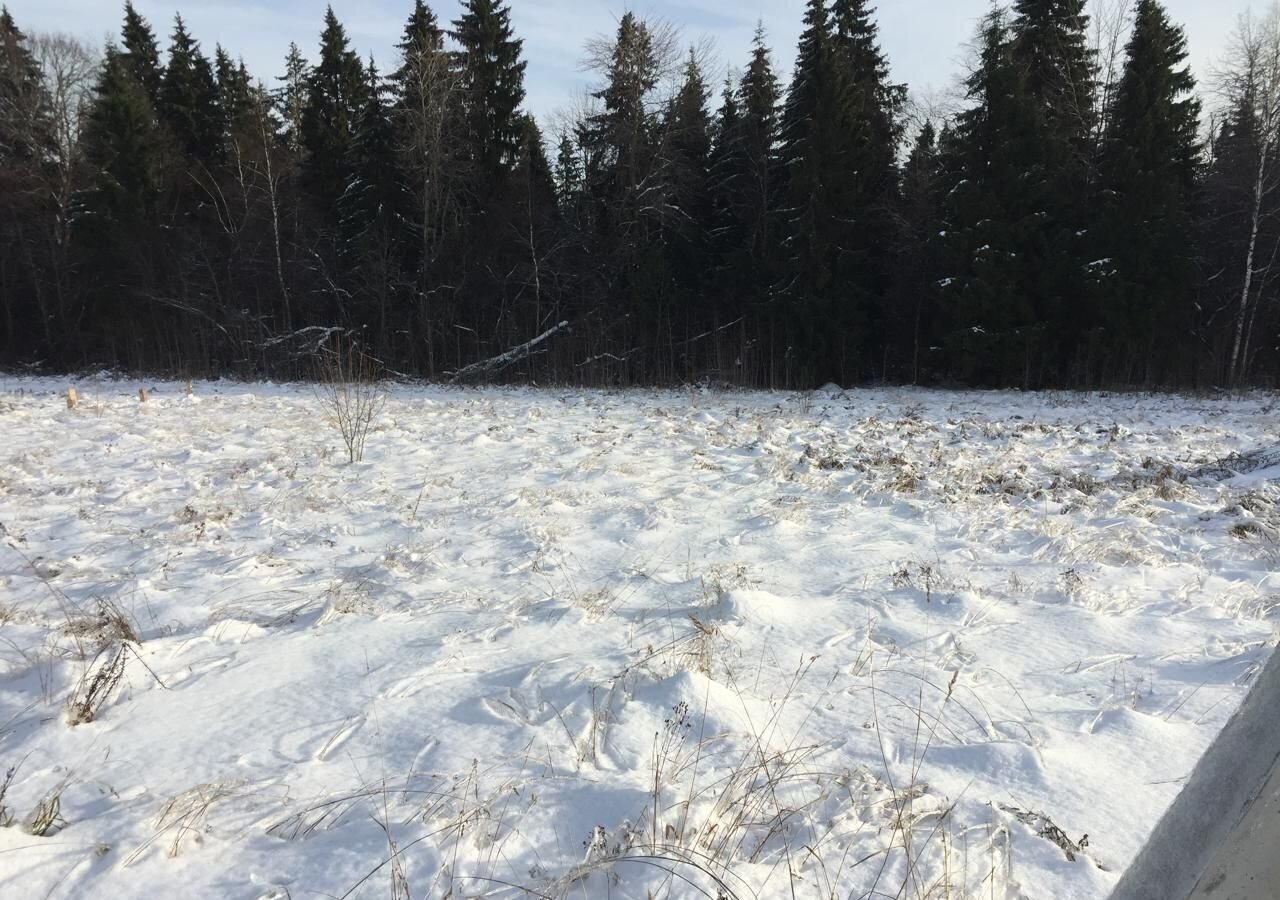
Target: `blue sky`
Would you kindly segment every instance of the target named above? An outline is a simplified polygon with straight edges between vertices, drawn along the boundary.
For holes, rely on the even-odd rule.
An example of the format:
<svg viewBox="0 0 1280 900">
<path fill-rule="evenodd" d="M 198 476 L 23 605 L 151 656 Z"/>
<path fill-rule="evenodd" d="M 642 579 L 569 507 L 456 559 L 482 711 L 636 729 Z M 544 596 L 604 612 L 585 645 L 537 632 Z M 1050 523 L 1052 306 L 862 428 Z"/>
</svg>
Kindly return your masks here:
<svg viewBox="0 0 1280 900">
<path fill-rule="evenodd" d="M 542 118 L 568 103 L 589 79 L 581 70 L 583 41 L 592 35 L 612 32 L 623 11 L 662 17 L 682 26 L 688 40 L 713 37 L 721 65 L 742 65 L 757 21 L 764 20 L 779 68 L 789 74 L 805 0 L 633 0 L 629 3 L 595 0 L 510 0 L 517 34 L 524 38 L 528 63 L 528 106 Z M 315 52 L 325 0 L 135 0 L 135 6 L 150 20 L 165 44 L 175 11 L 181 11 L 189 27 L 209 51 L 219 42 L 244 59 L 257 78 L 269 79 L 279 74 L 289 41 L 297 41 L 307 54 Z M 920 88 L 946 89 L 962 69 L 964 46 L 972 36 L 975 21 L 990 7 L 990 0 L 880 0 L 878 17 L 895 78 Z M 117 32 L 124 0 L 7 0 L 11 11 L 24 30 L 62 30 L 99 43 Z M 332 0 L 332 5 L 362 54 L 372 53 L 385 71 L 394 60 L 394 47 L 412 0 Z M 1188 26 L 1196 72 L 1204 81 L 1238 15 L 1250 6 L 1249 0 L 1164 0 L 1173 17 Z M 439 0 L 431 5 L 443 21 L 456 16 L 458 0 Z"/>
</svg>

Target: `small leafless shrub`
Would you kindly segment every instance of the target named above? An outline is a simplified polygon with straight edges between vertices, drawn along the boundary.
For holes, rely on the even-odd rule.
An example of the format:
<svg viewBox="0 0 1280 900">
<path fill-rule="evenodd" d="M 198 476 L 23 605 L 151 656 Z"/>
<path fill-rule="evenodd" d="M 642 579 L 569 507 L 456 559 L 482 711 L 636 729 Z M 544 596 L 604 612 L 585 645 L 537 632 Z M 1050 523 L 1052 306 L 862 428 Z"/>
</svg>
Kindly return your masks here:
<svg viewBox="0 0 1280 900">
<path fill-rule="evenodd" d="M 88 665 L 75 690 L 68 701 L 68 722 L 72 727 L 94 721 L 101 709 L 123 680 L 128 659 L 131 654 L 164 690 L 165 685 L 136 652 L 134 641 L 122 640 L 116 644 L 103 647 Z"/>
<path fill-rule="evenodd" d="M 355 463 L 363 460 L 368 435 L 375 420 L 385 405 L 386 392 L 381 382 L 382 366 L 355 341 L 344 337 L 335 337 L 321 353 L 317 369 L 319 393 L 334 427 L 339 431 L 348 452 L 349 462 Z"/>
<path fill-rule="evenodd" d="M 85 673 L 68 703 L 68 722 L 72 727 L 94 721 L 99 711 L 123 679 L 126 662 L 126 644 L 120 643 L 114 647 L 102 664 L 95 667 L 91 664 Z M 103 656 L 101 652 L 94 662 Z"/>
</svg>

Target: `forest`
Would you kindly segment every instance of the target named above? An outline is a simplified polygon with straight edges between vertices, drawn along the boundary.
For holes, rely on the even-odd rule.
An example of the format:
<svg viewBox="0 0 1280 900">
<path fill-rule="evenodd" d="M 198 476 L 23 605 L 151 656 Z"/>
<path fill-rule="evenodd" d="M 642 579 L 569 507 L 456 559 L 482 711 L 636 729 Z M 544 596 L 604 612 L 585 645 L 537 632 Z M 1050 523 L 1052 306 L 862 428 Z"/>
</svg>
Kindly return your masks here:
<svg viewBox="0 0 1280 900">
<path fill-rule="evenodd" d="M 277 76 L 249 72 L 231 48 L 205 49 L 178 16 L 165 39 L 127 2 L 118 41 L 99 49 L 62 34 L 26 34 L 7 9 L 0 16 L 0 367 L 18 371 L 110 370 L 186 377 L 305 378 L 328 347 L 356 346 L 391 377 L 548 384 L 659 385 L 706 383 L 785 389 L 875 382 L 1034 389 L 1227 388 L 1274 385 L 1280 375 L 1280 14 L 1242 19 L 1212 78 L 1189 71 L 1186 33 L 1157 0 L 1132 0 L 1110 30 L 1091 18 L 1085 0 L 1017 0 L 976 22 L 969 70 L 953 109 L 931 114 L 892 78 L 870 0 L 809 0 L 793 72 L 783 77 L 764 31 L 727 73 L 672 25 L 624 13 L 615 32 L 583 49 L 595 86 L 572 113 L 541 123 L 525 105 L 523 45 L 503 0 L 463 0 L 458 20 L 446 23 L 416 0 L 388 65 L 360 57 L 331 9 L 310 54 L 294 43 Z"/>
</svg>

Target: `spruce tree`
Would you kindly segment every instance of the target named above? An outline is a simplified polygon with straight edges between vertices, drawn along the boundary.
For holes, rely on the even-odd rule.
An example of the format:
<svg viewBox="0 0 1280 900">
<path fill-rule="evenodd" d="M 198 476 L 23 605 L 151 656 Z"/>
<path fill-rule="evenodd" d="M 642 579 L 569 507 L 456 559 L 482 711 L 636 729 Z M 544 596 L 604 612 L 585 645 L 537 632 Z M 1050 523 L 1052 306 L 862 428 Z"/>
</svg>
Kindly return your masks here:
<svg viewBox="0 0 1280 900">
<path fill-rule="evenodd" d="M 397 160 L 412 211 L 408 216 L 411 229 L 419 238 L 410 245 L 409 268 L 417 273 L 420 294 L 430 289 L 430 271 L 450 231 L 456 230 L 457 195 L 459 191 L 458 92 L 453 88 L 458 78 L 444 44 L 444 35 L 432 10 L 421 0 L 417 0 L 399 41 L 400 63 L 390 78 L 391 102 Z"/>
<path fill-rule="evenodd" d="M 365 67 L 367 81 L 363 106 L 355 126 L 349 161 L 351 176 L 340 201 L 344 239 L 344 252 L 350 257 L 358 256 L 375 228 L 397 228 L 404 211 L 403 181 L 398 170 L 395 143 L 396 137 L 389 106 L 385 98 L 386 90 L 372 58 Z"/>
<path fill-rule="evenodd" d="M 233 62 L 229 54 L 220 45 L 215 47 L 214 68 L 220 117 L 224 130 L 230 130 L 246 116 L 251 114 L 254 106 L 253 87 L 251 79 L 243 61 Z"/>
<path fill-rule="evenodd" d="M 54 321 L 53 309 L 61 306 L 45 299 L 46 256 L 53 241 L 56 210 L 47 186 L 51 183 L 59 150 L 52 112 L 52 102 L 25 36 L 18 28 L 7 8 L 0 7 L 0 353 L 11 359 L 28 359 L 47 351 L 55 341 L 60 322 Z"/>
<path fill-rule="evenodd" d="M 849 306 L 840 274 L 844 271 L 853 203 L 849 155 L 853 148 L 848 142 L 854 110 L 846 69 L 837 62 L 835 36 L 825 0 L 809 0 L 798 48 L 796 66 L 783 111 L 781 134 L 781 157 L 786 176 L 784 200 L 786 261 L 779 288 L 788 301 L 787 318 L 790 347 L 786 377 L 789 384 L 842 379 L 850 372 L 848 356 Z"/>
<path fill-rule="evenodd" d="M 833 42 L 836 61 L 850 93 L 853 107 L 852 130 L 848 137 L 855 146 L 851 158 L 858 174 L 856 203 L 861 209 L 882 207 L 894 196 L 897 187 L 896 152 L 902 133 L 901 117 L 907 94 L 906 86 L 890 82 L 888 61 L 878 43 L 878 25 L 873 19 L 869 0 L 835 0 L 832 9 L 834 28 Z"/>
<path fill-rule="evenodd" d="M 29 166 L 39 168 L 47 164 L 57 152 L 51 99 L 48 94 L 40 67 L 31 54 L 25 34 L 18 28 L 7 7 L 0 7 L 0 163 L 15 170 Z"/>
<path fill-rule="evenodd" d="M 684 70 L 683 80 L 665 115 L 665 161 L 663 182 L 668 212 L 663 218 L 668 270 L 676 296 L 672 297 L 674 318 L 683 321 L 688 335 L 704 332 L 712 313 L 706 286 L 713 212 L 711 186 L 712 121 L 708 107 L 709 92 L 701 68 L 691 48 Z M 690 355 L 704 347 L 687 346 L 680 364 L 687 374 L 696 361 Z"/>
<path fill-rule="evenodd" d="M 937 290 L 937 235 L 941 219 L 941 172 L 938 135 L 932 123 L 927 120 L 918 133 L 903 169 L 900 200 L 897 206 L 898 222 L 890 290 L 887 296 L 888 307 L 885 314 L 886 338 L 892 355 L 889 360 L 894 376 L 913 384 L 920 383 L 935 366 L 930 349 L 934 345 Z"/>
<path fill-rule="evenodd" d="M 1023 182 L 1023 194 L 1038 215 L 1038 227 L 1029 228 L 1017 252 L 1027 259 L 1025 292 L 1035 299 L 1035 316 L 1045 325 L 1043 346 L 1048 377 L 1059 382 L 1080 383 L 1091 363 L 1086 348 L 1097 323 L 1089 280 L 1089 227 L 1094 211 L 1094 149 L 1096 61 L 1089 45 L 1089 18 L 1085 12 L 1086 0 L 1016 0 L 1012 25 L 1012 54 L 1022 73 L 1023 96 L 1033 111 L 1034 140 L 1029 143 Z"/>
<path fill-rule="evenodd" d="M 354 284 L 357 304 L 352 312 L 378 354 L 386 354 L 391 346 L 396 287 L 400 283 L 399 272 L 400 248 L 407 231 L 405 224 L 406 199 L 395 146 L 396 135 L 384 84 L 372 59 L 364 66 L 366 81 L 362 108 L 355 126 L 349 161 L 350 179 L 339 201 L 340 222 L 338 251 L 344 277 Z"/>
<path fill-rule="evenodd" d="M 558 139 L 554 174 L 557 202 L 561 215 L 571 224 L 578 225 L 578 215 L 583 189 L 584 176 L 577 143 L 570 131 L 565 128 Z"/>
<path fill-rule="evenodd" d="M 147 98 L 154 108 L 159 105 L 163 74 L 159 59 L 158 43 L 154 32 L 148 22 L 138 14 L 131 1 L 127 0 L 125 7 L 125 18 L 121 33 L 122 49 L 120 53 L 121 61 L 128 73 L 142 87 Z"/>
<path fill-rule="evenodd" d="M 314 201 L 326 215 L 336 215 L 336 204 L 346 188 L 351 175 L 350 166 L 358 121 L 366 108 L 368 85 L 362 63 L 350 46 L 345 30 L 330 7 L 326 12 L 318 64 L 311 70 L 307 83 L 307 102 L 302 114 L 302 142 L 305 149 L 304 173 Z"/>
<path fill-rule="evenodd" d="M 94 325 L 91 339 L 80 350 L 108 364 L 136 367 L 146 365 L 157 345 L 155 337 L 166 325 L 163 315 L 140 316 L 136 300 L 154 291 L 168 260 L 167 235 L 160 227 L 160 210 L 166 182 L 166 140 L 157 123 L 153 104 L 146 88 L 137 78 L 134 58 L 114 46 L 108 46 L 84 125 L 81 146 L 92 180 L 80 197 L 80 206 L 71 235 L 85 292 L 86 320 Z"/>
<path fill-rule="evenodd" d="M 285 61 L 285 73 L 277 79 L 282 84 L 275 94 L 275 104 L 284 125 L 284 141 L 296 158 L 301 156 L 304 150 L 303 137 L 303 124 L 308 98 L 311 69 L 309 64 L 296 43 L 291 43 Z"/>
<path fill-rule="evenodd" d="M 737 185 L 743 194 L 750 249 L 753 258 L 760 263 L 770 259 L 775 249 L 771 223 L 776 213 L 777 193 L 780 182 L 776 146 L 778 140 L 780 89 L 778 79 L 774 72 L 762 25 L 758 26 L 753 41 L 752 58 L 739 86 L 739 102 L 741 113 L 741 137 L 740 142 L 742 161 L 741 177 Z"/>
<path fill-rule="evenodd" d="M 406 23 L 401 40 L 396 46 L 400 53 L 401 64 L 391 77 L 396 106 L 405 110 L 419 110 L 431 101 L 423 95 L 431 93 L 432 82 L 447 77 L 447 72 L 442 64 L 444 57 L 444 34 L 433 11 L 423 0 L 415 0 L 414 9 Z"/>
<path fill-rule="evenodd" d="M 762 27 L 756 29 L 750 62 L 736 85 L 727 82 L 720 112 L 712 168 L 716 215 L 714 235 L 718 259 L 716 282 L 727 319 L 746 313 L 767 314 L 775 272 L 777 244 L 775 231 L 780 179 L 777 150 L 780 91 Z"/>
<path fill-rule="evenodd" d="M 712 141 L 712 125 L 708 105 L 709 93 L 699 64 L 691 50 L 684 71 L 683 81 L 666 114 L 667 180 L 671 192 L 668 201 L 673 207 L 674 215 L 669 217 L 674 232 L 695 243 L 699 243 L 704 239 L 710 216 L 709 170 Z"/>
<path fill-rule="evenodd" d="M 1065 146 L 1054 150 L 1069 150 L 1071 155 L 1050 161 L 1060 165 L 1084 165 L 1089 162 L 1090 144 L 1096 116 L 1095 99 L 1097 85 L 1096 60 L 1089 43 L 1090 18 L 1085 12 L 1086 0 L 1015 0 L 1013 25 L 1013 54 L 1024 71 L 1026 93 L 1037 105 L 1046 137 Z"/>
<path fill-rule="evenodd" d="M 513 167 L 521 143 L 523 124 L 519 110 L 525 96 L 524 79 L 526 64 L 521 58 L 523 42 L 515 37 L 510 22 L 510 9 L 500 0 L 463 0 L 461 16 L 453 23 L 452 36 L 460 46 L 459 63 L 465 143 L 474 166 L 474 177 L 480 185 L 496 190 L 493 181 Z"/>
<path fill-rule="evenodd" d="M 588 187 L 595 210 L 593 216 L 601 249 L 630 260 L 647 242 L 647 231 L 653 218 L 650 206 L 641 202 L 640 192 L 654 165 L 656 125 L 646 103 L 659 81 L 659 65 L 648 26 L 631 13 L 625 13 L 620 23 L 603 89 L 594 95 L 602 104 L 601 111 L 587 120 L 582 140 L 586 146 Z M 626 269 L 628 264 L 619 262 L 619 269 Z"/>
<path fill-rule="evenodd" d="M 1180 345 L 1191 324 L 1195 296 L 1195 249 L 1193 228 L 1198 200 L 1200 149 L 1198 135 L 1200 104 L 1195 94 L 1196 81 L 1187 67 L 1187 42 L 1183 29 L 1172 22 L 1158 0 L 1137 0 L 1133 32 L 1127 45 L 1124 68 L 1114 98 L 1102 159 L 1104 206 L 1099 246 L 1106 255 L 1102 314 L 1111 336 L 1114 365 L 1110 377 L 1128 383 L 1154 384 L 1170 377 L 1177 359 L 1171 348 Z"/>
<path fill-rule="evenodd" d="M 939 286 L 943 308 L 941 324 L 947 350 L 949 374 L 967 383 L 1033 386 L 1044 373 L 1040 331 L 1031 297 L 1026 293 L 1028 235 L 1039 229 L 1042 216 L 1034 197 L 1027 197 L 1025 179 L 1035 160 L 1035 108 L 1026 95 L 1023 73 L 1015 58 L 1005 13 L 998 8 L 984 18 L 979 30 L 978 66 L 965 82 L 969 106 L 957 116 L 954 128 L 940 141 L 946 201 L 944 211 L 946 226 L 942 241 Z"/>
<path fill-rule="evenodd" d="M 223 129 L 218 101 L 218 87 L 209 61 L 201 52 L 198 44 L 187 31 L 182 19 L 177 16 L 161 85 L 157 112 L 161 121 L 175 141 L 178 150 L 193 164 L 210 165 L 220 153 Z"/>
<path fill-rule="evenodd" d="M 154 110 L 145 88 L 135 76 L 136 69 L 129 55 L 113 46 L 108 47 L 85 124 L 82 144 L 86 158 L 93 168 L 100 211 L 111 210 L 128 216 L 141 217 L 151 209 L 161 187 L 163 140 L 156 126 Z"/>
<path fill-rule="evenodd" d="M 849 148 L 844 161 L 846 172 L 840 174 L 846 183 L 845 207 L 836 214 L 849 222 L 838 276 L 851 305 L 849 319 L 860 358 L 856 370 L 860 375 L 883 374 L 882 301 L 888 286 L 894 203 L 898 190 L 897 148 L 902 135 L 902 113 L 907 93 L 906 86 L 890 82 L 888 61 L 879 45 L 878 28 L 872 16 L 870 0 L 835 0 L 832 11 L 835 63 L 844 82 L 850 108 L 844 139 Z"/>
</svg>

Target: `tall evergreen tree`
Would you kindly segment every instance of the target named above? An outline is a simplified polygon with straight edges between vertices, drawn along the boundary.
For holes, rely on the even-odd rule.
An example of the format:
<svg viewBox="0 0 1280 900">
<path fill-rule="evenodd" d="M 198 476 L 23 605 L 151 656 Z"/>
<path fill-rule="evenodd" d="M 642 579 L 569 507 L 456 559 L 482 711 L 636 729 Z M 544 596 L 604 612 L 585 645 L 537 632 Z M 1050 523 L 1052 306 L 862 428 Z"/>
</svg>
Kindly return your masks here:
<svg viewBox="0 0 1280 900">
<path fill-rule="evenodd" d="M 922 380 L 935 364 L 928 349 L 933 345 L 935 318 L 937 314 L 937 235 L 941 219 L 941 173 L 938 136 L 932 123 L 927 120 L 918 133 L 903 169 L 892 277 L 887 297 L 887 309 L 884 318 L 889 351 L 886 355 L 893 376 L 914 384 Z"/>
<path fill-rule="evenodd" d="M 635 254 L 647 243 L 647 229 L 653 217 L 645 211 L 653 209 L 642 202 L 641 191 L 652 170 L 655 157 L 655 123 L 647 104 L 659 81 L 659 65 L 648 26 L 631 13 L 625 13 L 620 23 L 603 89 L 595 94 L 603 109 L 587 121 L 584 137 L 587 148 L 588 189 L 596 209 L 593 217 L 601 247 L 620 254 L 619 275 L 624 273 Z"/>
<path fill-rule="evenodd" d="M 1013 25 L 1013 55 L 1024 71 L 1026 93 L 1037 105 L 1047 139 L 1066 146 L 1051 148 L 1061 154 L 1065 149 L 1072 155 L 1051 160 L 1053 164 L 1083 166 L 1089 162 L 1091 136 L 1096 115 L 1095 100 L 1097 83 L 1096 60 L 1089 46 L 1089 17 L 1085 12 L 1086 0 L 1015 0 Z"/>
<path fill-rule="evenodd" d="M 33 57 L 26 36 L 17 26 L 7 7 L 0 7 L 0 166 L 19 167 L 25 164 L 41 165 L 49 160 L 56 151 L 52 105 L 39 65 Z"/>
<path fill-rule="evenodd" d="M 524 79 L 526 64 L 521 58 L 523 42 L 515 37 L 510 22 L 510 9 L 500 0 L 463 0 L 461 16 L 453 23 L 452 36 L 460 46 L 459 62 L 465 139 L 475 170 L 474 177 L 484 183 L 511 169 L 517 156 L 522 136 L 523 124 L 519 110 L 525 96 Z"/>
<path fill-rule="evenodd" d="M 1125 382 L 1152 384 L 1169 377 L 1177 355 L 1170 351 L 1190 329 L 1195 294 L 1194 227 L 1201 155 L 1198 135 L 1200 104 L 1195 94 L 1195 80 L 1187 66 L 1187 42 L 1183 29 L 1172 22 L 1159 0 L 1137 0 L 1133 32 L 1127 45 L 1124 69 L 1115 94 L 1101 165 L 1105 198 L 1099 245 L 1109 255 L 1103 293 L 1103 314 L 1118 364 L 1111 375 Z"/>
<path fill-rule="evenodd" d="M 275 102 L 284 126 L 284 140 L 293 154 L 300 159 L 304 150 L 303 125 L 308 102 L 311 68 L 297 44 L 291 42 L 285 61 L 285 73 L 278 78 L 282 86 L 276 91 Z"/>
<path fill-rule="evenodd" d="M 314 201 L 326 216 L 336 216 L 336 206 L 351 177 L 350 165 L 358 122 L 367 107 L 368 83 L 359 57 L 350 47 L 345 30 L 330 7 L 326 12 L 318 64 L 311 70 L 307 83 L 307 102 L 302 114 L 302 144 L 305 149 L 304 172 Z"/>
<path fill-rule="evenodd" d="M 48 251 L 54 215 L 51 192 L 45 189 L 59 152 L 50 94 L 25 39 L 6 7 L 0 7 L 0 328 L 0 351 L 13 360 L 49 350 L 59 323 L 51 321 L 52 304 L 45 299 L 43 261 Z"/>
<path fill-rule="evenodd" d="M 86 121 L 82 141 L 86 158 L 96 173 L 96 194 L 109 208 L 141 217 L 151 209 L 161 187 L 163 141 L 157 128 L 154 110 L 145 86 L 135 77 L 136 67 L 128 54 L 109 45 Z"/>
<path fill-rule="evenodd" d="M 179 151 L 193 163 L 209 164 L 216 158 L 221 148 L 223 129 L 218 101 L 218 88 L 211 65 L 185 27 L 182 18 L 177 16 L 161 85 L 157 110 L 160 120 L 175 140 Z"/>
<path fill-rule="evenodd" d="M 666 163 L 664 176 L 669 212 L 664 218 L 669 236 L 668 250 L 671 273 L 677 288 L 683 295 L 680 301 L 687 316 L 694 312 L 690 307 L 702 304 L 705 294 L 701 288 L 705 272 L 712 216 L 712 202 L 710 188 L 710 169 L 712 146 L 712 124 L 708 106 L 709 92 L 699 63 L 691 49 L 684 71 L 683 81 L 666 114 Z"/>
<path fill-rule="evenodd" d="M 430 92 L 433 81 L 445 77 L 445 72 L 439 63 L 444 52 L 444 32 L 439 26 L 436 15 L 423 0 L 415 0 L 414 9 L 406 23 L 401 39 L 397 46 L 400 53 L 401 64 L 391 77 L 396 105 L 403 109 L 420 109 L 427 101 L 423 95 Z"/>
<path fill-rule="evenodd" d="M 251 79 L 243 61 L 235 62 L 221 45 L 215 47 L 214 68 L 220 117 L 224 131 L 234 127 L 236 123 L 251 113 L 254 102 Z"/>
<path fill-rule="evenodd" d="M 784 107 L 781 131 L 781 153 L 786 181 L 784 202 L 786 266 L 780 289 L 789 302 L 787 315 L 790 337 L 786 378 L 791 383 L 819 380 L 841 380 L 853 370 L 847 353 L 851 316 L 844 282 L 853 200 L 850 134 L 854 109 L 847 69 L 837 60 L 835 35 L 825 0 L 809 0 L 798 48 L 796 67 Z"/>
<path fill-rule="evenodd" d="M 339 257 L 344 277 L 354 284 L 357 306 L 353 314 L 378 353 L 384 356 L 391 350 L 402 243 L 406 232 L 406 199 L 395 146 L 396 136 L 384 85 L 372 59 L 364 66 L 367 80 L 362 111 L 356 124 L 349 160 L 350 180 L 340 200 Z"/>
<path fill-rule="evenodd" d="M 736 187 L 742 191 L 752 257 L 759 262 L 769 261 L 774 251 L 772 221 L 776 213 L 777 194 L 780 182 L 777 155 L 780 91 L 762 26 L 758 26 L 753 42 L 752 57 L 739 86 L 739 101 L 741 113 L 740 152 L 742 161 L 741 174 Z"/>
<path fill-rule="evenodd" d="M 400 64 L 391 77 L 391 101 L 399 169 L 405 180 L 404 190 L 413 208 L 408 220 L 418 239 L 410 245 L 410 269 L 416 273 L 420 298 L 431 289 L 431 272 L 451 231 L 456 231 L 457 196 L 459 188 L 459 148 L 457 72 L 444 45 L 444 35 L 432 10 L 421 0 L 417 0 L 399 41 Z"/>
<path fill-rule="evenodd" d="M 565 129 L 561 134 L 558 141 L 554 174 L 557 204 L 562 216 L 573 225 L 579 224 L 578 216 L 584 184 L 584 175 L 577 143 L 569 130 Z"/>
<path fill-rule="evenodd" d="M 942 329 L 947 345 L 950 375 L 969 383 L 1035 385 L 1043 376 L 1042 330 L 1026 288 L 1030 261 L 1024 251 L 1044 216 L 1034 197 L 1027 194 L 1025 179 L 1036 158 L 1035 106 L 1027 98 L 1023 73 L 1014 55 L 1005 11 L 997 9 L 984 18 L 979 31 L 979 63 L 966 81 L 968 107 L 957 116 L 954 128 L 941 143 L 946 195 L 941 277 Z"/>
<path fill-rule="evenodd" d="M 166 177 L 165 144 L 147 88 L 136 77 L 135 59 L 113 46 L 108 46 L 84 127 L 82 142 L 85 159 L 93 174 L 91 184 L 82 197 L 72 236 L 87 287 L 87 317 L 99 326 L 93 342 L 81 348 L 86 355 L 108 364 L 141 367 L 147 363 L 149 350 L 163 326 L 158 317 L 141 316 L 135 299 L 153 290 L 166 257 L 159 213 Z"/>
<path fill-rule="evenodd" d="M 1029 227 L 1016 252 L 1034 263 L 1023 269 L 1030 281 L 1022 287 L 1035 301 L 1035 316 L 1046 325 L 1043 352 L 1052 380 L 1078 382 L 1092 361 L 1086 351 L 1091 333 L 1098 323 L 1091 299 L 1088 231 L 1093 209 L 1095 175 L 1093 153 L 1095 119 L 1096 61 L 1089 45 L 1089 17 L 1085 12 L 1086 0 L 1016 0 L 1012 25 L 1012 54 L 1023 75 L 1023 96 L 1033 109 L 1034 140 L 1028 143 L 1023 183 L 1023 194 L 1038 214 L 1038 227 Z"/>
<path fill-rule="evenodd" d="M 163 72 L 160 64 L 158 43 L 154 32 L 149 24 L 136 10 L 130 0 L 125 1 L 125 18 L 121 33 L 122 50 L 120 51 L 121 61 L 128 73 L 142 87 L 147 98 L 154 108 L 158 107 L 163 77 Z"/>
<path fill-rule="evenodd" d="M 395 132 L 388 104 L 385 99 L 386 88 L 371 58 L 364 68 L 367 81 L 362 109 L 355 125 L 348 164 L 352 175 L 340 199 L 344 245 L 343 250 L 348 260 L 358 256 L 366 248 L 369 241 L 381 236 L 371 234 L 375 229 L 392 230 L 401 224 L 404 211 L 403 184 L 399 174 L 395 145 Z"/>
<path fill-rule="evenodd" d="M 777 154 L 780 90 L 761 25 L 754 36 L 750 62 L 736 85 L 726 84 L 718 125 L 712 168 L 716 213 L 714 240 L 718 256 L 717 279 L 724 317 L 730 320 L 747 313 L 753 322 L 766 320 L 772 312 L 769 301 L 776 276 L 777 243 L 776 222 L 781 181 Z M 748 361 L 743 360 L 743 375 L 758 382 L 765 377 L 759 370 L 745 371 Z"/>
<path fill-rule="evenodd" d="M 880 312 L 889 281 L 889 257 L 893 230 L 892 207 L 898 192 L 897 152 L 902 133 L 902 113 L 907 97 L 907 86 L 891 82 L 888 61 L 879 45 L 877 25 L 872 16 L 871 0 L 835 0 L 832 9 L 835 61 L 846 84 L 850 112 L 845 139 L 849 145 L 846 208 L 838 213 L 849 220 L 841 277 L 852 305 L 851 322 L 862 359 L 855 370 L 862 375 L 883 374 L 883 321 Z"/>
</svg>

